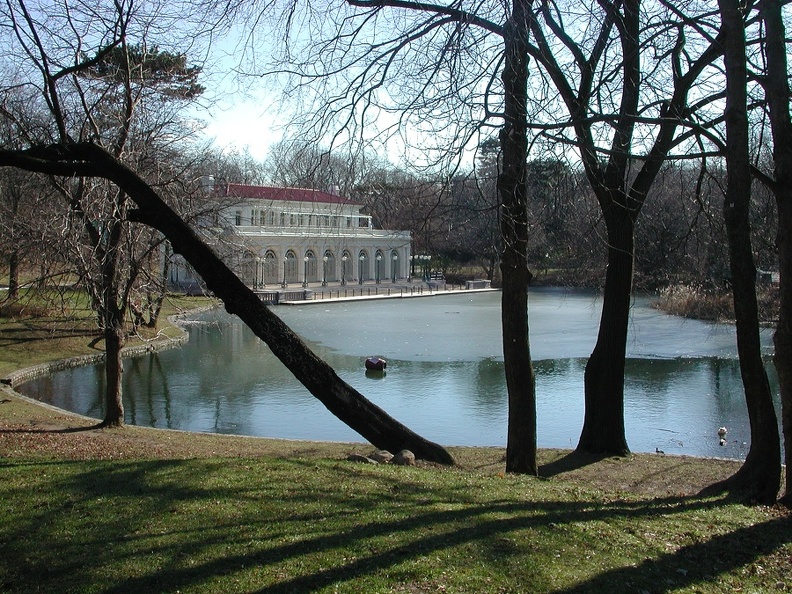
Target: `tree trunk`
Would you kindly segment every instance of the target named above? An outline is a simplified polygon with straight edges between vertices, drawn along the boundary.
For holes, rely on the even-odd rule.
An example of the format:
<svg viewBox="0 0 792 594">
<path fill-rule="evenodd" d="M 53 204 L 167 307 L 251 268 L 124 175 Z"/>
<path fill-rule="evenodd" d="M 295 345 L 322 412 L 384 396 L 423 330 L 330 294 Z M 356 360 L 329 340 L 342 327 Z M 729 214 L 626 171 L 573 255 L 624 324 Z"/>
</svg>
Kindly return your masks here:
<svg viewBox="0 0 792 594">
<path fill-rule="evenodd" d="M 330 366 L 322 360 L 239 279 L 177 214 L 161 200 L 154 190 L 132 171 L 100 147 L 90 143 L 74 143 L 19 152 L 0 150 L 0 164 L 57 175 L 76 175 L 108 179 L 125 191 L 140 209 L 129 213 L 129 219 L 141 222 L 159 230 L 170 241 L 175 253 L 181 253 L 203 279 L 209 289 L 223 301 L 228 312 L 239 316 L 306 388 L 343 422 L 377 447 L 393 451 L 408 448 L 420 459 L 453 465 L 453 457 L 442 447 L 418 435 L 391 417 L 338 377 Z"/>
<path fill-rule="evenodd" d="M 21 191 L 16 188 L 10 188 L 11 208 L 11 251 L 9 259 L 9 280 L 8 297 L 16 300 L 19 296 L 19 275 L 20 251 L 18 243 L 20 234 L 18 228 L 19 209 L 21 200 L 20 195 Z"/>
<path fill-rule="evenodd" d="M 604 213 L 607 227 L 608 249 L 606 277 L 603 298 L 603 306 L 596 345 L 586 366 L 584 378 L 585 402 L 584 422 L 577 451 L 601 454 L 626 455 L 629 451 L 625 435 L 624 414 L 624 379 L 626 348 L 633 274 L 634 234 L 634 224 L 627 209 L 613 204 Z"/>
<path fill-rule="evenodd" d="M 8 297 L 12 299 L 18 298 L 19 294 L 19 251 L 17 248 L 13 248 L 9 258 L 9 276 Z"/>
<path fill-rule="evenodd" d="M 726 74 L 726 101 L 725 120 L 727 140 L 726 156 L 727 172 L 727 185 L 724 210 L 729 246 L 730 267 L 736 323 L 738 353 L 751 431 L 751 445 L 744 465 L 721 486 L 741 497 L 762 503 L 771 503 L 776 500 L 780 484 L 780 443 L 775 412 L 768 380 L 761 355 L 758 312 L 755 286 L 756 274 L 751 245 L 749 214 L 751 184 L 746 96 L 747 83 L 744 22 L 739 0 L 719 0 L 722 28 L 725 34 L 724 59 Z"/>
<path fill-rule="evenodd" d="M 531 276 L 527 262 L 528 229 L 526 176 L 527 172 L 527 118 L 526 107 L 528 72 L 527 41 L 527 14 L 531 2 L 514 1 L 513 13 L 506 27 L 503 78 L 505 102 L 504 125 L 500 134 L 503 168 L 498 178 L 498 188 L 501 200 L 501 232 L 503 241 L 502 272 L 502 333 L 506 382 L 508 394 L 508 418 L 506 472 L 538 474 L 536 455 L 536 419 L 535 378 L 530 354 L 529 341 L 527 289 Z"/>
<path fill-rule="evenodd" d="M 792 185 L 780 186 L 777 195 L 777 201 L 779 217 L 779 231 L 777 243 L 779 254 L 780 292 L 780 313 L 774 337 L 774 361 L 779 380 L 785 453 L 784 460 L 786 468 L 785 493 L 782 500 L 785 505 L 792 506 L 792 447 L 792 236 Z M 786 184 L 792 184 L 791 178 Z"/>
<path fill-rule="evenodd" d="M 170 272 L 170 258 L 166 250 L 162 263 L 158 281 L 156 294 L 149 293 L 148 301 L 149 317 L 147 323 L 148 327 L 155 328 L 157 326 L 165 297 L 167 292 L 168 282 L 168 276 Z M 167 242 L 163 242 L 163 249 L 167 250 Z"/>
<path fill-rule="evenodd" d="M 122 378 L 123 368 L 121 351 L 125 343 L 125 307 L 119 293 L 119 263 L 124 223 L 123 217 L 125 198 L 123 192 L 118 192 L 114 198 L 113 216 L 105 224 L 103 230 L 97 233 L 93 223 L 84 218 L 84 224 L 90 226 L 93 233 L 89 233 L 94 250 L 94 257 L 98 262 L 100 270 L 100 285 L 97 289 L 99 300 L 97 304 L 98 313 L 104 330 L 105 342 L 106 387 L 105 406 L 105 416 L 101 426 L 117 427 L 123 425 L 124 421 L 122 394 Z"/>
<path fill-rule="evenodd" d="M 792 506 L 792 442 L 792 119 L 790 115 L 790 89 L 787 77 L 786 35 L 782 12 L 782 3 L 778 0 L 763 0 L 760 9 L 766 26 L 765 51 L 767 74 L 763 83 L 769 106 L 770 119 L 773 136 L 773 153 L 775 169 L 775 184 L 772 189 L 776 200 L 778 217 L 778 232 L 776 245 L 779 255 L 780 291 L 780 312 L 774 339 L 774 360 L 779 380 L 786 467 L 785 494 L 782 500 L 787 506 Z"/>
<path fill-rule="evenodd" d="M 108 427 L 118 427 L 124 425 L 124 410 L 122 398 L 122 378 L 123 368 L 121 352 L 125 342 L 123 329 L 115 325 L 109 325 L 104 329 L 106 378 L 105 395 L 105 414 L 101 425 Z"/>
<path fill-rule="evenodd" d="M 583 124 L 588 117 L 587 106 L 595 95 L 585 92 L 578 101 L 570 102 L 572 119 L 580 119 L 575 129 L 582 148 L 581 154 L 588 179 L 600 205 L 607 232 L 608 250 L 602 312 L 596 345 L 586 366 L 584 381 L 585 414 L 577 451 L 600 454 L 623 455 L 629 453 L 624 430 L 624 370 L 634 262 L 634 226 L 654 174 L 664 158 L 663 147 L 669 143 L 673 128 L 664 124 L 651 151 L 653 156 L 639 170 L 632 189 L 628 191 L 631 154 L 641 89 L 641 0 L 626 0 L 621 4 L 622 16 L 617 18 L 618 11 L 614 6 L 607 20 L 612 25 L 620 21 L 619 38 L 622 50 L 620 105 L 617 118 L 613 124 L 613 136 L 607 161 L 603 163 L 592 134 L 591 124 Z"/>
</svg>

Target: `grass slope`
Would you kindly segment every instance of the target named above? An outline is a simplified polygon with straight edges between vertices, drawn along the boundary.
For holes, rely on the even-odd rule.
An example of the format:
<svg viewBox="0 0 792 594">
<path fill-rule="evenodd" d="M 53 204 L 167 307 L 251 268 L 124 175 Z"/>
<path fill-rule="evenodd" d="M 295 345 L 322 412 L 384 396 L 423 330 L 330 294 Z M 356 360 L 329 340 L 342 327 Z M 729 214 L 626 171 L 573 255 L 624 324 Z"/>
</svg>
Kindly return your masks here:
<svg viewBox="0 0 792 594">
<path fill-rule="evenodd" d="M 0 527 L 0 590 L 7 592 L 646 592 L 767 592 L 786 588 L 790 567 L 792 519 L 770 509 L 757 509 L 718 500 L 683 497 L 645 498 L 591 489 L 575 483 L 437 469 L 361 465 L 335 459 L 262 457 L 258 458 L 154 459 L 110 461 L 6 460 L 0 468 L 0 494 L 4 507 Z"/>
</svg>

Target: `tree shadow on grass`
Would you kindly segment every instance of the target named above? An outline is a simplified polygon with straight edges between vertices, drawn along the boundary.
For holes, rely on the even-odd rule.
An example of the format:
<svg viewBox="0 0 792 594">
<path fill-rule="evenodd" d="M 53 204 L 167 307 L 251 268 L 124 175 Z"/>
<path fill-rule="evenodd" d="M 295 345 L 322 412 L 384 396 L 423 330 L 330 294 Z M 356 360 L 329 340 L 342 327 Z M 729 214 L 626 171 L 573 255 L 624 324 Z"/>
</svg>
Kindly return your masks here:
<svg viewBox="0 0 792 594">
<path fill-rule="evenodd" d="M 310 460 L 246 461 L 195 460 L 95 463 L 85 467 L 77 465 L 54 484 L 38 481 L 59 494 L 46 505 L 37 506 L 24 523 L 5 533 L 7 550 L 14 537 L 26 536 L 28 544 L 8 552 L 25 555 L 36 567 L 26 569 L 30 585 L 71 584 L 75 575 L 102 575 L 104 581 L 90 585 L 105 593 L 226 589 L 238 578 L 246 584 L 243 590 L 270 593 L 314 591 L 334 584 L 363 589 L 368 577 L 408 573 L 426 558 L 451 556 L 459 561 L 459 548 L 475 545 L 470 562 L 510 576 L 510 560 L 547 556 L 525 531 L 554 531 L 573 540 L 581 523 L 592 528 L 613 522 L 663 519 L 688 512 L 717 510 L 723 502 L 670 496 L 653 500 L 594 500 L 509 498 L 520 491 L 523 479 L 483 478 L 481 488 L 498 487 L 497 479 L 514 485 L 517 491 L 504 490 L 500 497 L 482 500 L 462 474 L 437 483 L 421 472 L 356 466 L 343 462 L 319 464 Z M 732 531 L 625 567 L 605 571 L 557 593 L 627 591 L 667 592 L 746 565 L 792 540 L 791 518 L 780 518 Z M 67 535 L 49 530 L 66 514 L 90 518 Z M 99 497 L 123 512 L 105 513 L 91 504 Z M 36 547 L 48 539 L 53 552 L 42 554 Z M 126 576 L 117 567 L 140 567 Z"/>
<path fill-rule="evenodd" d="M 733 569 L 747 566 L 764 556 L 771 554 L 784 545 L 792 542 L 792 516 L 773 518 L 766 522 L 739 528 L 706 541 L 682 547 L 677 550 L 654 559 L 647 559 L 636 566 L 619 568 L 607 571 L 571 587 L 555 590 L 553 594 L 583 594 L 618 591 L 644 591 L 656 594 L 679 590 L 712 580 L 715 575 Z"/>
<path fill-rule="evenodd" d="M 574 450 L 550 463 L 539 466 L 539 476 L 543 478 L 551 478 L 560 474 L 573 471 L 600 462 L 605 459 L 611 457 L 610 455 L 581 452 Z"/>
</svg>

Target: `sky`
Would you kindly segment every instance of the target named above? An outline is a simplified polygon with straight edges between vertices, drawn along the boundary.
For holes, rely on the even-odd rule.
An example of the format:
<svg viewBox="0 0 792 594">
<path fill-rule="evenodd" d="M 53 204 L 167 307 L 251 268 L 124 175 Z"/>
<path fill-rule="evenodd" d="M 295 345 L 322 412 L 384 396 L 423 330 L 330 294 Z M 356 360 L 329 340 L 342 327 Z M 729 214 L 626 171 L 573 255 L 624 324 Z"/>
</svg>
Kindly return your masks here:
<svg viewBox="0 0 792 594">
<path fill-rule="evenodd" d="M 215 146 L 224 150 L 242 152 L 247 150 L 255 160 L 262 161 L 266 158 L 270 147 L 283 138 L 284 116 L 277 113 L 275 109 L 267 107 L 267 102 L 241 98 L 237 99 L 232 97 L 222 103 L 198 114 L 198 117 L 207 123 L 204 133 L 208 139 L 212 139 Z"/>
<path fill-rule="evenodd" d="M 237 77 L 233 72 L 243 69 L 254 72 L 266 69 L 267 41 L 258 40 L 258 55 L 247 54 L 245 38 L 238 27 L 232 27 L 222 39 L 214 41 L 206 60 L 205 76 L 202 82 L 207 88 L 205 95 L 206 107 L 195 109 L 194 117 L 205 123 L 204 136 L 218 148 L 228 151 L 247 152 L 257 161 L 262 162 L 267 158 L 270 148 L 295 130 L 286 131 L 292 116 L 289 112 L 298 109 L 297 105 L 284 102 L 281 93 L 275 86 L 280 83 L 277 76 L 270 79 L 261 76 Z M 405 161 L 417 166 L 428 159 L 421 150 L 407 151 L 404 138 L 415 145 L 430 144 L 421 140 L 426 131 L 411 127 L 398 126 L 398 115 L 368 108 L 367 124 L 362 134 L 379 157 L 398 165 Z M 399 135 L 381 136 L 381 129 L 394 126 L 400 127 Z M 333 130 L 329 130 L 327 143 L 343 141 L 346 134 L 331 140 Z M 468 164 L 472 163 L 472 152 L 470 157 L 462 160 Z M 378 142 L 385 139 L 385 146 L 376 146 Z"/>
</svg>

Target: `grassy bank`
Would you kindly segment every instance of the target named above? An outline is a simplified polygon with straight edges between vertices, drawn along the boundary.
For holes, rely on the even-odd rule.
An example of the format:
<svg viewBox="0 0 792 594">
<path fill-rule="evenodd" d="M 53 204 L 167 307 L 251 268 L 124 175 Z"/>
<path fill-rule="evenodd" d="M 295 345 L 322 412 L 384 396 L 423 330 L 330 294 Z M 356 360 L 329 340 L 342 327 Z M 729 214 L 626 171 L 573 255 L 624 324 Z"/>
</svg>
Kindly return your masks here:
<svg viewBox="0 0 792 594">
<path fill-rule="evenodd" d="M 2 387 L 0 403 L 0 592 L 548 592 L 771 592 L 792 589 L 792 518 L 780 509 L 746 507 L 724 499 L 695 497 L 700 488 L 735 471 L 736 462 L 650 455 L 597 459 L 576 457 L 562 451 L 541 451 L 541 479 L 503 474 L 503 450 L 495 448 L 452 448 L 459 465 L 455 468 L 372 466 L 346 462 L 348 453 L 369 453 L 373 448 L 364 444 L 316 443 L 188 433 L 133 427 L 111 430 L 92 429 L 92 421 L 35 404 Z M 60 355 L 58 344 L 42 337 L 38 322 L 27 321 L 18 326 L 0 324 L 2 370 Z M 90 333 L 59 337 L 78 352 L 97 348 Z"/>
<path fill-rule="evenodd" d="M 78 293 L 62 295 L 63 300 L 58 307 L 49 302 L 45 307 L 40 301 L 21 299 L 19 303 L 0 305 L 0 379 L 18 369 L 58 359 L 95 354 L 103 351 L 103 341 L 95 323 L 95 318 L 84 297 Z M 208 298 L 173 295 L 165 299 L 161 316 L 162 321 L 157 329 L 141 328 L 138 335 L 129 336 L 128 346 L 134 346 L 161 338 L 165 339 L 179 335 L 182 331 L 167 323 L 166 317 L 216 303 Z"/>
</svg>

